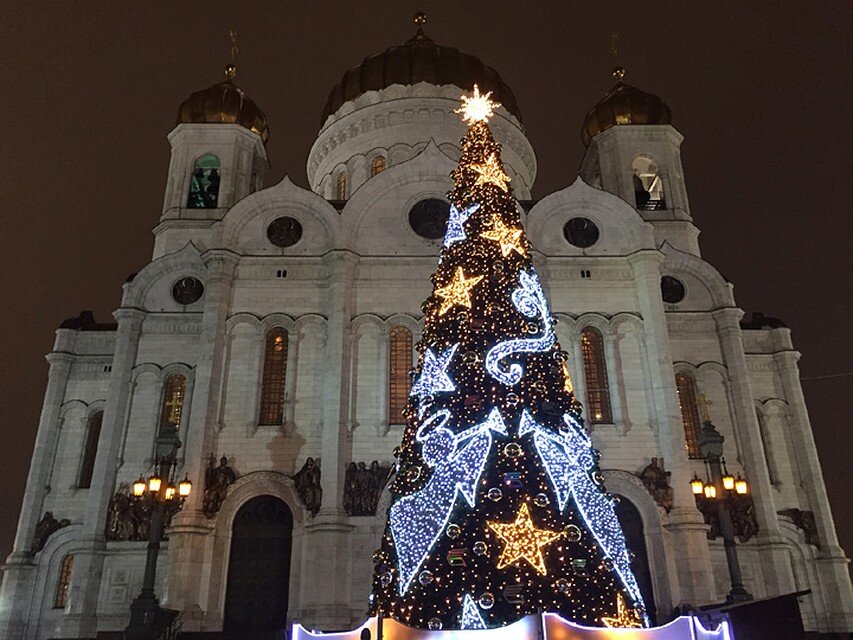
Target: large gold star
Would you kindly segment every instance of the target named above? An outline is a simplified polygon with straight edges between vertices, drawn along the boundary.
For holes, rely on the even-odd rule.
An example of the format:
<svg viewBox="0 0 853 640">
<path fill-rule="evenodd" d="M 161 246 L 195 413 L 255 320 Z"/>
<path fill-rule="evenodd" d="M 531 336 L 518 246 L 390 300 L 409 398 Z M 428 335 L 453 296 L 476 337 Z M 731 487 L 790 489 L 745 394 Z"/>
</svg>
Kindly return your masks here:
<svg viewBox="0 0 853 640">
<path fill-rule="evenodd" d="M 478 164 L 472 164 L 471 168 L 475 170 L 479 175 L 475 185 L 483 185 L 489 183 L 496 185 L 504 191 L 508 191 L 508 187 L 507 183 L 511 181 L 509 177 L 503 170 L 501 164 L 498 160 L 495 153 L 492 153 L 484 163 Z"/>
<path fill-rule="evenodd" d="M 522 235 L 522 229 L 518 229 L 507 226 L 499 216 L 495 215 L 492 220 L 489 228 L 486 232 L 482 233 L 483 237 L 497 242 L 500 244 L 502 256 L 507 257 L 514 250 L 520 255 L 526 255 L 524 246 L 519 242 Z"/>
<path fill-rule="evenodd" d="M 451 282 L 447 285 L 436 289 L 435 294 L 444 299 L 438 312 L 441 316 L 454 306 L 459 305 L 469 308 L 471 307 L 471 296 L 470 291 L 479 281 L 483 279 L 483 276 L 475 276 L 467 279 L 462 268 L 458 267 Z"/>
<path fill-rule="evenodd" d="M 526 560 L 540 575 L 546 575 L 547 571 L 541 549 L 545 545 L 562 536 L 562 532 L 537 529 L 534 525 L 526 503 L 521 506 L 514 523 L 487 522 L 488 527 L 492 529 L 506 544 L 499 559 L 497 569 L 501 569 L 516 562 L 521 559 Z"/>
<path fill-rule="evenodd" d="M 461 96 L 462 104 L 460 108 L 454 110 L 455 113 L 461 113 L 463 120 L 469 123 L 473 123 L 481 121 L 486 122 L 493 114 L 493 110 L 500 106 L 500 103 L 490 100 L 491 91 L 481 96 L 477 85 L 475 83 L 472 96 Z"/>
<path fill-rule="evenodd" d="M 617 612 L 616 616 L 608 617 L 602 616 L 601 620 L 604 625 L 609 628 L 641 628 L 644 626 L 642 621 L 636 614 L 634 609 L 630 608 L 625 605 L 623 594 L 617 593 Z"/>
</svg>

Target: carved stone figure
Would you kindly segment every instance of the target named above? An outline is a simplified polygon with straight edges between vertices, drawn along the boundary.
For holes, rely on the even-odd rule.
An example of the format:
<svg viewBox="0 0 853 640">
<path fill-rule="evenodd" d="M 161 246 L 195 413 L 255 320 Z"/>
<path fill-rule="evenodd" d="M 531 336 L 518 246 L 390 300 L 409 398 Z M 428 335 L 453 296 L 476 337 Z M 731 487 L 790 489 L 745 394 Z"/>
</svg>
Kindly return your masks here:
<svg viewBox="0 0 853 640">
<path fill-rule="evenodd" d="M 380 495 L 388 480 L 391 467 L 379 465 L 378 461 L 373 461 L 368 469 L 366 462 L 350 463 L 345 474 L 344 499 L 344 509 L 349 516 L 374 516 L 376 511 Z"/>
<path fill-rule="evenodd" d="M 213 518 L 219 510 L 227 494 L 229 486 L 236 481 L 236 474 L 232 468 L 228 466 L 227 456 L 221 456 L 217 467 L 215 456 L 211 453 L 205 476 L 205 483 L 202 509 L 208 518 Z"/>
<path fill-rule="evenodd" d="M 70 520 L 67 519 L 57 520 L 51 511 L 46 511 L 43 516 L 36 525 L 32 542 L 32 552 L 37 553 L 43 549 L 49 537 L 58 530 L 70 524 Z"/>
<path fill-rule="evenodd" d="M 306 508 L 312 515 L 316 515 L 320 508 L 322 500 L 322 490 L 320 482 L 320 469 L 319 462 L 315 462 L 313 458 L 309 457 L 303 466 L 292 478 L 299 496 Z"/>
<path fill-rule="evenodd" d="M 802 510 L 794 508 L 777 511 L 778 514 L 790 518 L 795 526 L 799 528 L 803 531 L 806 543 L 814 546 L 820 549 L 820 540 L 818 534 L 813 512 L 806 510 Z"/>
<path fill-rule="evenodd" d="M 105 536 L 107 540 L 116 541 L 147 541 L 149 536 L 151 515 L 154 507 L 154 501 L 147 496 L 138 497 L 131 494 L 127 484 L 122 483 L 110 499 L 105 530 Z M 167 530 L 175 512 L 180 509 L 180 502 L 174 501 L 170 504 L 164 505 L 164 526 Z M 164 532 L 163 539 L 169 539 Z"/>
<path fill-rule="evenodd" d="M 749 495 L 731 494 L 728 499 L 729 510 L 734 532 L 741 543 L 746 542 L 756 535 L 759 529 L 754 509 L 754 502 Z M 703 515 L 706 524 L 711 526 L 706 538 L 712 540 L 721 535 L 719 515 L 718 510 L 720 506 L 717 499 L 708 499 L 703 496 L 696 496 L 697 507 Z"/>
<path fill-rule="evenodd" d="M 662 459 L 656 458 L 652 458 L 650 463 L 640 472 L 639 476 L 648 492 L 659 506 L 669 513 L 673 506 L 673 490 L 669 483 L 671 472 L 664 471 Z"/>
</svg>

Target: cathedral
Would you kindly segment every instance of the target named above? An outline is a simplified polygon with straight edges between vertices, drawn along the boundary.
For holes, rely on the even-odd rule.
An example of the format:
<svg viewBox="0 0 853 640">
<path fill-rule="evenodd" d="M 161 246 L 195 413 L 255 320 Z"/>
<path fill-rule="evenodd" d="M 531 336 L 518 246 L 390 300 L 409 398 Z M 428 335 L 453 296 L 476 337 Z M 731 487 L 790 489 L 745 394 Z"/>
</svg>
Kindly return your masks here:
<svg viewBox="0 0 853 640">
<path fill-rule="evenodd" d="M 725 474 L 739 485 L 728 501 L 744 589 L 756 599 L 798 592 L 803 627 L 823 634 L 853 630 L 853 599 L 847 559 L 838 541 L 800 381 L 797 350 L 783 321 L 757 313 L 745 318 L 728 281 L 702 257 L 681 161 L 681 136 L 663 99 L 624 83 L 622 68 L 614 70 L 615 84 L 577 125 L 587 148 L 576 179 L 560 191 L 532 199 L 537 163 L 516 97 L 497 72 L 472 55 L 434 42 L 419 27 L 414 37 L 350 68 L 329 94 L 307 162 L 308 190 L 288 180 L 264 187 L 270 126 L 262 110 L 236 85 L 233 63 L 221 82 L 189 96 L 179 107 L 176 127 L 169 133 L 171 160 L 151 260 L 126 280 L 114 322 L 98 322 L 89 311 L 62 322 L 48 358 L 49 376 L 13 551 L 6 561 L 0 595 L 0 637 L 9 639 L 88 638 L 127 627 L 132 603 L 150 577 L 161 607 L 178 612 L 183 632 L 254 632 L 262 639 L 296 621 L 318 629 L 350 629 L 364 620 L 389 501 L 388 486 L 402 434 L 426 300 L 449 217 L 448 194 L 465 127 L 454 110 L 475 84 L 501 104 L 491 122 L 534 251 L 533 259 L 553 309 L 559 341 L 594 444 L 603 454 L 603 482 L 619 499 L 618 510 L 649 617 L 665 624 L 677 608 L 722 603 L 732 587 L 719 514 L 701 489 L 708 476 L 701 443 L 710 424 L 722 435 Z M 167 483 L 164 534 L 155 564 L 145 562 L 157 507 L 143 495 L 154 479 Z"/>
</svg>

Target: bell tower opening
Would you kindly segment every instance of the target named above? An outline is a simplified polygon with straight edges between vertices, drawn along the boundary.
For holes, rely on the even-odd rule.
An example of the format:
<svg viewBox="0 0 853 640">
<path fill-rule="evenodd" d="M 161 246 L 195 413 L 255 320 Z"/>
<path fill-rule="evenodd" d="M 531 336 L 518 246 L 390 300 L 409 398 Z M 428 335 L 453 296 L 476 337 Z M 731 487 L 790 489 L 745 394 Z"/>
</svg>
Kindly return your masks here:
<svg viewBox="0 0 853 640">
<path fill-rule="evenodd" d="M 633 185 L 637 210 L 648 211 L 653 211 L 666 209 L 663 184 L 657 163 L 649 157 L 639 156 L 632 161 L 633 178 Z"/>
</svg>

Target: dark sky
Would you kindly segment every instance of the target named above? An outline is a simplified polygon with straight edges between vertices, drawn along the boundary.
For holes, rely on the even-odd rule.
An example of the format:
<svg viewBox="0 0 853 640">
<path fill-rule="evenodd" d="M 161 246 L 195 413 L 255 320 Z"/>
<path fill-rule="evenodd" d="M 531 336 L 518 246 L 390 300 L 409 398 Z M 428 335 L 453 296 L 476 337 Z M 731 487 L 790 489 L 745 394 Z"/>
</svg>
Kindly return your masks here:
<svg viewBox="0 0 853 640">
<path fill-rule="evenodd" d="M 219 81 L 227 57 L 226 30 L 236 27 L 240 42 L 238 83 L 265 110 L 271 124 L 269 187 L 286 175 L 306 187 L 305 163 L 329 90 L 349 66 L 413 35 L 412 14 L 421 7 L 430 15 L 426 33 L 439 43 L 461 48 L 496 68 L 515 93 L 540 165 L 534 195 L 539 198 L 574 181 L 583 152 L 579 131 L 585 113 L 610 87 L 609 33 L 621 32 L 621 58 L 630 84 L 662 96 L 672 109 L 674 126 L 684 135 L 683 158 L 693 217 L 701 232 L 702 255 L 734 283 L 739 306 L 783 318 L 793 331 L 818 448 L 843 545 L 853 551 L 851 488 L 851 302 L 851 141 L 849 45 L 853 15 L 847 2 L 440 2 L 218 2 L 156 3 L 28 2 L 6 2 L 0 6 L 0 209 L 2 213 L 0 350 L 0 465 L 4 478 L 0 515 L 0 556 L 10 551 L 40 410 L 54 330 L 63 319 L 89 308 L 104 322 L 120 301 L 122 281 L 149 261 L 169 163 L 168 135 L 179 104 L 192 92 Z"/>
</svg>

